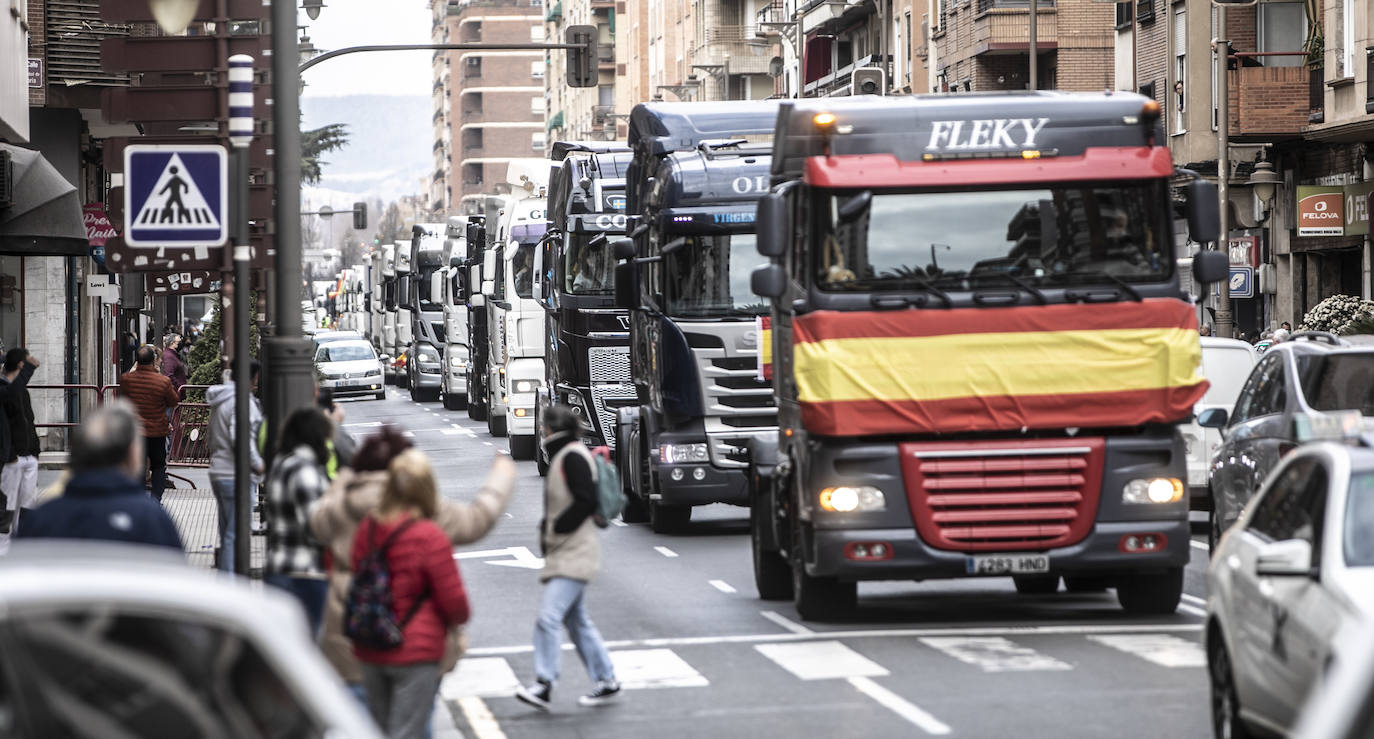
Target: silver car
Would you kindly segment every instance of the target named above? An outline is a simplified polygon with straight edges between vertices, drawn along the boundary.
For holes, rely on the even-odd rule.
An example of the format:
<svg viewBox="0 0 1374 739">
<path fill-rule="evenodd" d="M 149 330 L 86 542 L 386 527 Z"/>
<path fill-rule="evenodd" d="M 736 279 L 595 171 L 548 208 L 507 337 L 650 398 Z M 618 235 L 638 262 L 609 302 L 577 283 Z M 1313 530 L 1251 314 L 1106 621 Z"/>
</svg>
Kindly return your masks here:
<svg viewBox="0 0 1374 739">
<path fill-rule="evenodd" d="M 1346 624 L 1374 616 L 1374 449 L 1320 442 L 1302 446 L 1284 457 L 1233 526 L 1225 532 L 1213 552 L 1208 574 L 1208 621 L 1206 637 L 1215 737 L 1246 737 L 1256 728 L 1284 733 L 1291 728 L 1311 688 L 1319 683 L 1339 654 L 1331 645 Z"/>
<path fill-rule="evenodd" d="M 234 737 L 244 739 L 328 737 L 380 738 L 378 730 L 324 659 L 310 636 L 299 605 L 282 593 L 188 566 L 180 556 L 151 547 L 69 541 L 17 542 L 0 562 L 0 711 L 0 736 L 30 739 L 53 737 Z"/>
<path fill-rule="evenodd" d="M 320 388 L 331 388 L 335 397 L 350 395 L 373 395 L 379 400 L 385 398 L 382 363 L 371 343 L 363 339 L 347 339 L 320 344 L 316 349 L 315 362 L 319 375 Z"/>
</svg>

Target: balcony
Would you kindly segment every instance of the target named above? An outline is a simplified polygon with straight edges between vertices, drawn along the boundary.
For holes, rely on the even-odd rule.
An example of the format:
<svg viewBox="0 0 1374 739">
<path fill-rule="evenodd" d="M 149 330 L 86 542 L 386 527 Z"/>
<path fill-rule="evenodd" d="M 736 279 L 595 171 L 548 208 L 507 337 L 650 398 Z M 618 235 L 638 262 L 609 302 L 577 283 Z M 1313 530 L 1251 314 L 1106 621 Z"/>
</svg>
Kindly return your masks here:
<svg viewBox="0 0 1374 739">
<path fill-rule="evenodd" d="M 784 4 L 779 0 L 773 0 L 761 6 L 756 13 L 756 33 L 760 36 L 774 36 L 782 34 L 781 28 L 775 26 L 769 27 L 764 24 L 779 23 L 790 21 L 786 14 Z"/>
<path fill-rule="evenodd" d="M 1229 71 L 1230 135 L 1236 139 L 1271 140 L 1277 138 L 1297 138 L 1309 123 L 1312 113 L 1311 71 L 1306 67 L 1243 67 Z"/>
<path fill-rule="evenodd" d="M 974 24 L 973 55 L 1026 52 L 1029 47 L 1029 14 L 1027 10 L 1019 10 L 1000 5 L 976 17 Z M 1057 15 L 1054 7 L 1039 10 L 1037 14 L 1037 47 L 1041 51 L 1057 48 Z"/>
<path fill-rule="evenodd" d="M 756 27 L 752 25 L 722 25 L 706 28 L 706 43 L 729 42 L 744 42 L 751 41 L 757 38 Z"/>
<path fill-rule="evenodd" d="M 882 57 L 878 55 L 869 55 L 853 62 L 833 72 L 806 84 L 805 89 L 805 95 L 809 97 L 825 97 L 851 94 L 850 85 L 852 79 L 853 71 L 858 68 L 878 65 L 882 63 Z M 731 62 L 732 68 L 735 63 L 732 58 Z"/>
<path fill-rule="evenodd" d="M 615 60 L 615 48 L 613 44 L 597 44 L 597 58 L 600 65 L 614 64 Z"/>
</svg>

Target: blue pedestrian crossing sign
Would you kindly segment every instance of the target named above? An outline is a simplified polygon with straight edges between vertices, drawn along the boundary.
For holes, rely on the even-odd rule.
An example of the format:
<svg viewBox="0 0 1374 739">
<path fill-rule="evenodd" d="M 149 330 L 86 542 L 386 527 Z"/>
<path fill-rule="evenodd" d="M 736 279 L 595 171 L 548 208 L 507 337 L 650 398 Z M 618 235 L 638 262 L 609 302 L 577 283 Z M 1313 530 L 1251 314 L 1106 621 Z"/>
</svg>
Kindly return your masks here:
<svg viewBox="0 0 1374 739">
<path fill-rule="evenodd" d="M 224 147 L 211 145 L 164 146 L 152 145 L 132 145 L 125 148 L 124 240 L 129 246 L 150 247 L 206 247 L 224 245 L 228 236 L 228 186 L 227 155 Z"/>
<path fill-rule="evenodd" d="M 1234 266 L 1230 268 L 1229 281 L 1229 297 L 1234 298 L 1241 298 L 1246 299 L 1254 297 L 1255 292 L 1254 268 L 1247 266 L 1238 267 Z"/>
</svg>

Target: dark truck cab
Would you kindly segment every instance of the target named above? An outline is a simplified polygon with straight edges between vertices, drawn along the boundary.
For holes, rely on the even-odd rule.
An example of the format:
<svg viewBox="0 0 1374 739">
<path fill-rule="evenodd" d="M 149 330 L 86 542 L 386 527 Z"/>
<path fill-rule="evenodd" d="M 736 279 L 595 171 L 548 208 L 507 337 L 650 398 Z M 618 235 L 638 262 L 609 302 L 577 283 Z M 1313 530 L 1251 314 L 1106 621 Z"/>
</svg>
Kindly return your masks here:
<svg viewBox="0 0 1374 739">
<path fill-rule="evenodd" d="M 466 273 L 466 279 L 459 282 L 460 296 L 466 303 L 468 316 L 468 336 L 469 358 L 466 368 L 466 387 L 467 411 L 470 418 L 480 421 L 486 420 L 489 410 L 487 405 L 488 391 L 487 384 L 489 356 L 485 348 L 489 342 L 485 297 L 480 288 L 483 279 L 482 270 L 484 256 L 488 248 L 485 217 L 481 215 L 468 215 L 466 227 L 467 259 L 461 264 Z"/>
<path fill-rule="evenodd" d="M 620 408 L 634 405 L 636 397 L 630 374 L 628 313 L 614 304 L 614 242 L 626 234 L 625 174 L 631 158 L 628 150 L 606 150 L 560 142 L 554 146 L 557 161 L 551 174 L 547 206 L 549 230 L 536 255 L 534 294 L 546 311 L 545 381 L 538 392 L 535 408 L 536 438 L 543 438 L 542 413 L 552 402 L 567 405 L 586 420 L 588 446 L 616 447 L 615 418 Z M 547 470 L 548 460 L 541 446 L 535 453 L 541 475 Z"/>
<path fill-rule="evenodd" d="M 1012 575 L 1020 592 L 1054 592 L 1062 576 L 1071 591 L 1114 587 L 1128 612 L 1165 613 L 1177 608 L 1190 547 L 1185 459 L 1178 428 L 1203 390 L 1195 312 L 1177 277 L 1170 181 L 1189 177 L 1173 168 L 1154 102 L 1133 94 L 1079 95 L 1041 93 L 809 101 L 782 106 L 777 123 L 770 194 L 759 203 L 759 250 L 771 261 L 753 274 L 753 290 L 773 301 L 763 360 L 780 407 L 778 436 L 751 449 L 751 533 L 757 588 L 764 599 L 793 599 L 803 619 L 842 618 L 855 607 L 857 581 Z M 1216 241 L 1216 189 L 1194 178 L 1182 185 L 1193 240 Z M 1225 278 L 1226 255 L 1204 250 L 1193 262 L 1195 279 L 1203 283 Z"/>
<path fill-rule="evenodd" d="M 749 274 L 761 262 L 754 244 L 755 201 L 768 190 L 770 146 L 749 140 L 770 137 L 777 111 L 777 103 L 731 103 L 642 104 L 632 111 L 629 143 L 634 153 L 627 182 L 630 212 L 634 214 L 633 247 L 622 241 L 617 256 L 631 259 L 616 268 L 617 302 L 630 312 L 630 358 L 638 404 L 618 414 L 617 460 L 629 498 L 626 521 L 648 520 L 655 533 L 680 531 L 690 520 L 692 507 L 715 503 L 748 504 L 748 446 L 755 438 L 775 436 L 776 412 L 768 386 L 757 376 L 757 320 L 768 307 L 749 290 Z"/>
</svg>

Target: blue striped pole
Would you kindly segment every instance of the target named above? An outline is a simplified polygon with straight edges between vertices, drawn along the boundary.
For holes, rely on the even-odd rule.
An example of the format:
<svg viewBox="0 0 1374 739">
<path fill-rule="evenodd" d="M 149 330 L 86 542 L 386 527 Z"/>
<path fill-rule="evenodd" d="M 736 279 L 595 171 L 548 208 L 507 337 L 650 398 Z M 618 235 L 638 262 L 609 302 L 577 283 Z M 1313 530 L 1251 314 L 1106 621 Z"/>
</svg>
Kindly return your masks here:
<svg viewBox="0 0 1374 739">
<path fill-rule="evenodd" d="M 250 539 L 251 495 L 250 444 L 256 442 L 251 431 L 249 397 L 253 382 L 250 376 L 249 311 L 251 288 L 250 261 L 252 257 L 249 222 L 249 190 L 250 148 L 254 127 L 253 56 L 235 55 L 228 59 L 228 136 L 233 149 L 233 198 L 235 202 L 233 228 L 233 370 L 235 378 L 235 446 L 233 571 L 240 575 L 249 575 L 251 554 Z M 230 554 L 221 541 L 221 563 Z"/>
</svg>

